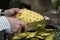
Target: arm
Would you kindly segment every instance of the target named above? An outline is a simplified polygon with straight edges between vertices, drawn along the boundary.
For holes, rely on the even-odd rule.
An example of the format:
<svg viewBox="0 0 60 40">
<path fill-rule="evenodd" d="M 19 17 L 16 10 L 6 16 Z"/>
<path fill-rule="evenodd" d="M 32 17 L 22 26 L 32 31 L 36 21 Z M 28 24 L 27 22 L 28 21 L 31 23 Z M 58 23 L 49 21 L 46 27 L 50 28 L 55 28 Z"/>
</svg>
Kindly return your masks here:
<svg viewBox="0 0 60 40">
<path fill-rule="evenodd" d="M 8 9 L 4 11 L 3 13 L 5 16 L 0 16 L 0 31 L 5 30 L 7 33 L 15 33 L 18 32 L 19 29 L 20 29 L 20 27 L 24 27 L 25 30 L 26 32 L 27 26 L 26 23 L 25 23 L 18 19 L 17 19 L 14 17 L 15 16 L 14 14 L 16 14 L 15 12 L 17 12 L 17 13 L 21 13 L 19 8 L 12 8 L 12 9 Z M 14 16 L 11 15 L 14 15 Z M 7 16 L 5 17 L 5 16 Z M 11 24 L 9 25 L 9 24 Z M 10 28 L 10 27 L 12 27 Z"/>
<path fill-rule="evenodd" d="M 10 29 L 10 25 L 8 21 L 5 16 L 0 16 L 0 31 L 5 30 L 7 30 L 5 31 L 10 33 L 10 30 L 7 29 Z"/>
</svg>

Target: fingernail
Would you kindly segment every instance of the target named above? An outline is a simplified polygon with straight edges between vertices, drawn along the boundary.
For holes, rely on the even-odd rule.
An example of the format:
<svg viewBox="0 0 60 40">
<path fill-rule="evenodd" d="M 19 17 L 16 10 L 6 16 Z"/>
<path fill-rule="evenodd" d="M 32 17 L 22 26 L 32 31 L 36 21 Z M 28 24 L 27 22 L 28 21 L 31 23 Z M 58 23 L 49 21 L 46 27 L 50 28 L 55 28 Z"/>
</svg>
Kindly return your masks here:
<svg viewBox="0 0 60 40">
<path fill-rule="evenodd" d="M 18 13 L 22 13 L 20 10 Z"/>
</svg>

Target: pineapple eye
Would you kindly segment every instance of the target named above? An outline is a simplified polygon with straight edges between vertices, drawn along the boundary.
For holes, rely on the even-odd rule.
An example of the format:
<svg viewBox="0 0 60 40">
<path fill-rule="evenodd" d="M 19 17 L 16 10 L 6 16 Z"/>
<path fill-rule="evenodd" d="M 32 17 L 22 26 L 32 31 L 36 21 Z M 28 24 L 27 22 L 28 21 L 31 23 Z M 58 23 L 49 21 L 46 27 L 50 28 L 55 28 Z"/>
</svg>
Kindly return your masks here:
<svg viewBox="0 0 60 40">
<path fill-rule="evenodd" d="M 21 16 L 20 13 L 19 16 Z"/>
<path fill-rule="evenodd" d="M 29 15 L 28 13 L 27 15 Z"/>
<path fill-rule="evenodd" d="M 33 21 L 31 19 L 28 21 Z"/>
<path fill-rule="evenodd" d="M 38 16 L 40 15 L 35 15 Z"/>
<path fill-rule="evenodd" d="M 35 20 L 34 21 L 35 23 Z"/>
<path fill-rule="evenodd" d="M 33 18 L 35 18 L 34 16 Z"/>
<path fill-rule="evenodd" d="M 30 13 L 31 15 L 31 12 Z"/>
<path fill-rule="evenodd" d="M 39 19 L 37 18 L 36 18 L 37 20 Z"/>
<path fill-rule="evenodd" d="M 21 18 L 20 20 L 22 20 Z"/>
<path fill-rule="evenodd" d="M 23 18 L 24 20 L 24 17 Z"/>
<path fill-rule="evenodd" d="M 26 19 L 28 19 L 27 16 Z"/>
</svg>

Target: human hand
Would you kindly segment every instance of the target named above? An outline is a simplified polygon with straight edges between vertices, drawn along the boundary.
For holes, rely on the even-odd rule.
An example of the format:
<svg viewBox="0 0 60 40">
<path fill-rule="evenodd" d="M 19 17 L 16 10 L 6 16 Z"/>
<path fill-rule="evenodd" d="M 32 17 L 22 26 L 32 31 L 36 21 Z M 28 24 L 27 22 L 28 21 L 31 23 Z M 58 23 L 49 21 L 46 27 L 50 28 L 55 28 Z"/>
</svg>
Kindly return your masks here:
<svg viewBox="0 0 60 40">
<path fill-rule="evenodd" d="M 5 10 L 5 13 L 4 11 L 5 16 L 7 16 L 11 17 L 15 16 L 16 13 L 21 13 L 19 8 L 13 8 Z"/>
<path fill-rule="evenodd" d="M 15 18 L 11 17 L 6 17 L 8 20 L 10 24 L 11 28 L 11 33 L 15 33 L 18 32 L 21 27 L 22 27 L 26 30 L 24 31 L 27 31 L 27 24 Z"/>
</svg>

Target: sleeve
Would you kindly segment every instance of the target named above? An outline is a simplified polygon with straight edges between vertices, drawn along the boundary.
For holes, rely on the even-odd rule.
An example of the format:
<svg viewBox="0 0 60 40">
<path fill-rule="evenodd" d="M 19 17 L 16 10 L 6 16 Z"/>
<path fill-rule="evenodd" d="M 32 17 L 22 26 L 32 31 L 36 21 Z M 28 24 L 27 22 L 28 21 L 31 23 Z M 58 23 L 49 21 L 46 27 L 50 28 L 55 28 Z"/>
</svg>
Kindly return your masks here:
<svg viewBox="0 0 60 40">
<path fill-rule="evenodd" d="M 1 13 L 2 9 L 0 9 L 0 15 L 1 17 Z"/>
<path fill-rule="evenodd" d="M 0 14 L 2 10 L 3 9 L 0 9 Z"/>
<path fill-rule="evenodd" d="M 4 30 L 9 33 L 11 32 L 11 31 L 10 25 L 6 17 L 4 16 L 0 16 L 0 31 Z"/>
<path fill-rule="evenodd" d="M 4 9 L 0 9 L 0 16 L 5 15 L 4 12 L 5 10 Z"/>
</svg>

